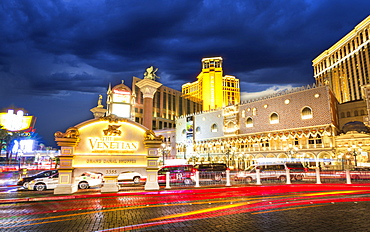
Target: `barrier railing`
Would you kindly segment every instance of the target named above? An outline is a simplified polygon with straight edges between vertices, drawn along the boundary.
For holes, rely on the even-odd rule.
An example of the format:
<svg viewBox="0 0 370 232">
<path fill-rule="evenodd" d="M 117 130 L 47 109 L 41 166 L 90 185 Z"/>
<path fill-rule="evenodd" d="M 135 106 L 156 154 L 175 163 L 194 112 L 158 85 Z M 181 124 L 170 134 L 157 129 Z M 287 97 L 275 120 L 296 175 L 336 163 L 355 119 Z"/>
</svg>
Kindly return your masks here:
<svg viewBox="0 0 370 232">
<path fill-rule="evenodd" d="M 201 187 L 222 186 L 245 185 L 251 184 L 253 185 L 276 184 L 310 184 L 339 183 L 353 184 L 354 183 L 370 183 L 370 171 L 334 170 L 325 170 L 313 169 L 306 172 L 296 172 L 288 170 L 274 171 L 265 171 L 257 169 L 255 173 L 241 172 L 220 171 L 206 172 L 197 172 L 190 176 L 179 175 L 166 174 L 166 181 L 159 184 L 167 189 L 174 187 L 180 188 L 185 187 Z M 0 185 L 9 185 L 10 182 L 14 183 L 20 176 L 26 176 L 21 172 L 17 171 L 13 172 L 1 173 L 0 179 L 3 179 Z M 31 175 L 40 172 L 35 170 L 28 170 L 27 175 Z M 144 182 L 139 185 L 143 186 Z"/>
</svg>

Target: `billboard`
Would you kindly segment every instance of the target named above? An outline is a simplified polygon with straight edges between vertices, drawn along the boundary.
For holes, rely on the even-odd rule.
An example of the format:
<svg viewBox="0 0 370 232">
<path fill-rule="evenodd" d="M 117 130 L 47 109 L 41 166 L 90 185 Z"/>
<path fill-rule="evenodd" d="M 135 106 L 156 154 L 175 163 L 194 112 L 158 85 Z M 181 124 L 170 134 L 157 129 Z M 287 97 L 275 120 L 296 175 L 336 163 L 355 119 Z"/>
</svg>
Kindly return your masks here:
<svg viewBox="0 0 370 232">
<path fill-rule="evenodd" d="M 6 130 L 11 131 L 20 131 L 29 129 L 32 125 L 33 121 L 33 116 L 25 116 L 23 110 L 18 110 L 15 114 L 14 110 L 10 109 L 9 109 L 7 113 L 0 113 L 0 125 L 2 125 Z"/>
<path fill-rule="evenodd" d="M 186 118 L 186 138 L 188 142 L 188 143 L 192 143 L 193 141 L 194 121 L 194 117 L 192 116 L 190 116 Z"/>
</svg>

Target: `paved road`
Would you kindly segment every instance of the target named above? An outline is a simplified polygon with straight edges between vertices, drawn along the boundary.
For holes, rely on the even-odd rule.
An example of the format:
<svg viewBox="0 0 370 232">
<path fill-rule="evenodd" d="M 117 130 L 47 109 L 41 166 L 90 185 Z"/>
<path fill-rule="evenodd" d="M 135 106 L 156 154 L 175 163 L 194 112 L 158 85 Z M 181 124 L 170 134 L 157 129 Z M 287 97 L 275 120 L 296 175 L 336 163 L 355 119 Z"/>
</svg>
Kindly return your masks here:
<svg viewBox="0 0 370 232">
<path fill-rule="evenodd" d="M 270 231 L 370 231 L 370 185 L 331 185 L 281 185 L 199 189 L 190 188 L 183 190 L 144 191 L 122 192 L 111 194 L 103 194 L 92 191 L 66 196 L 54 196 L 50 190 L 41 195 L 25 198 L 15 198 L 5 203 L 4 198 L 0 205 L 0 231 L 103 231 Z"/>
</svg>

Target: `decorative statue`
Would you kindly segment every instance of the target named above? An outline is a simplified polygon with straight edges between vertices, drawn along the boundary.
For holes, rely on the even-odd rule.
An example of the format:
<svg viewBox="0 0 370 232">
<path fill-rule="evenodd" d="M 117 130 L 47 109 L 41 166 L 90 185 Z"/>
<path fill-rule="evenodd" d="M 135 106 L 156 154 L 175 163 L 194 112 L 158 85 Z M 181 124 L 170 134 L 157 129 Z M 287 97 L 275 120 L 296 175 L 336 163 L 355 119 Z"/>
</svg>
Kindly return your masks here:
<svg viewBox="0 0 370 232">
<path fill-rule="evenodd" d="M 98 106 L 96 107 L 102 108 L 103 107 L 102 102 L 102 95 L 99 95 L 98 104 Z"/>
<path fill-rule="evenodd" d="M 144 135 L 144 139 L 146 140 L 157 141 L 163 141 L 163 137 L 162 135 L 156 136 L 154 132 L 151 130 L 147 130 Z"/>
<path fill-rule="evenodd" d="M 147 68 L 145 73 L 144 74 L 144 78 L 154 80 L 157 78 L 161 78 L 159 77 L 155 74 L 157 72 L 158 68 L 155 69 L 155 71 L 153 66 L 149 66 L 151 67 Z"/>
<path fill-rule="evenodd" d="M 55 138 L 77 138 L 79 137 L 79 133 L 78 128 L 74 127 L 70 127 L 70 129 L 69 127 L 65 133 L 58 131 L 54 134 Z"/>
</svg>

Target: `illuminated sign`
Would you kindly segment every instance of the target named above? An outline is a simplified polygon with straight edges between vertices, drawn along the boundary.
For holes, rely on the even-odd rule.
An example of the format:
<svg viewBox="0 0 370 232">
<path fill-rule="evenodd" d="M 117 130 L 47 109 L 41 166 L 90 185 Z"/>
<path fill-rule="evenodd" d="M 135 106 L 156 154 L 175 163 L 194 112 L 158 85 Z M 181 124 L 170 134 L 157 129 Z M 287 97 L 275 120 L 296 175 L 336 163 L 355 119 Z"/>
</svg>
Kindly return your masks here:
<svg viewBox="0 0 370 232">
<path fill-rule="evenodd" d="M 6 130 L 11 131 L 18 131 L 25 130 L 29 128 L 32 122 L 33 116 L 24 116 L 24 112 L 21 110 L 17 111 L 16 115 L 13 110 L 9 109 L 7 113 L 0 113 L 0 124 L 3 125 Z"/>
<path fill-rule="evenodd" d="M 88 155 L 90 156 L 85 156 L 81 155 L 74 158 L 74 167 L 122 167 L 122 165 L 136 167 L 145 167 L 146 165 L 146 155 L 144 154 L 136 154 L 135 156 L 131 155 L 120 156 L 116 155 L 102 156 L 94 156 Z"/>
<path fill-rule="evenodd" d="M 116 152 L 132 152 L 137 150 L 140 143 L 136 142 L 116 141 L 115 141 L 113 136 L 105 136 L 107 137 L 99 138 L 88 138 L 91 149 L 94 152 L 111 152 L 109 153 Z"/>
<path fill-rule="evenodd" d="M 113 156 L 125 156 L 129 156 L 133 154 L 137 155 L 142 154 L 147 154 L 143 142 L 145 130 L 130 122 L 112 122 L 99 120 L 92 123 L 89 123 L 79 128 L 79 136 L 80 140 L 73 153 L 80 155 L 86 154 L 94 156 L 97 156 L 109 154 Z M 82 161 L 86 165 L 86 161 Z M 118 165 L 121 161 L 117 161 Z M 93 163 L 90 161 L 89 165 Z M 102 162 L 99 164 L 103 164 L 103 160 Z"/>
<path fill-rule="evenodd" d="M 127 104 L 113 104 L 112 109 L 112 114 L 114 114 L 118 116 L 118 117 L 129 118 L 130 118 L 131 114 L 131 106 Z"/>
<path fill-rule="evenodd" d="M 130 95 L 130 92 L 128 91 L 121 90 L 115 89 L 112 91 L 116 94 L 126 95 Z"/>
<path fill-rule="evenodd" d="M 31 152 L 34 150 L 34 140 L 33 140 L 27 139 L 29 140 L 22 140 L 18 141 L 16 140 L 14 141 L 14 145 L 12 151 L 13 153 L 22 152 L 24 153 Z"/>
</svg>

